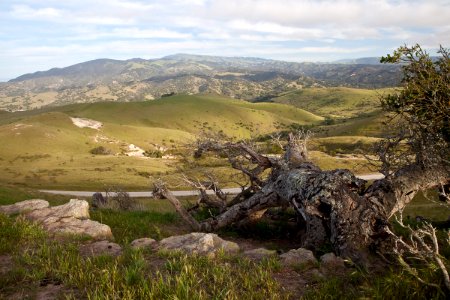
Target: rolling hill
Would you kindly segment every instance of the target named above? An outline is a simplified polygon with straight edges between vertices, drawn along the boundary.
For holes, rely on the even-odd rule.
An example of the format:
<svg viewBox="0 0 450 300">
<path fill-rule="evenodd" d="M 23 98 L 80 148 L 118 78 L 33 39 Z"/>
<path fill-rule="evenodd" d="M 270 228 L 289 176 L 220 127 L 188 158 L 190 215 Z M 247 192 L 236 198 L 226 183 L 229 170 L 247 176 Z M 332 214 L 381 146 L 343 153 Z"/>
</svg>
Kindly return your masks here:
<svg viewBox="0 0 450 300">
<path fill-rule="evenodd" d="M 362 114 L 366 114 L 374 112 L 380 109 L 380 96 L 387 93 L 393 92 L 393 89 L 388 88 L 384 89 L 359 89 L 344 87 L 332 87 L 328 88 L 306 88 L 299 90 L 285 93 L 270 100 L 274 102 L 288 104 L 314 113 L 323 116 L 334 118 L 348 118 L 355 117 Z"/>
<path fill-rule="evenodd" d="M 149 176 L 169 176 L 177 176 L 178 160 L 127 156 L 130 146 L 138 147 L 148 152 L 176 153 L 181 145 L 193 140 L 196 134 L 204 130 L 222 131 L 226 134 L 238 138 L 244 138 L 278 130 L 292 124 L 318 124 L 324 119 L 309 112 L 282 104 L 266 103 L 253 103 L 216 96 L 200 96 L 178 95 L 153 101 L 125 103 L 102 102 L 98 103 L 80 104 L 22 112 L 10 113 L 0 119 L 0 139 L 3 145 L 0 149 L 0 182 L 23 184 L 35 187 L 72 188 L 95 188 L 120 183 L 126 186 L 143 188 L 148 184 Z M 104 125 L 100 129 L 82 128 L 75 126 L 71 118 L 86 118 L 100 122 Z M 91 150 L 100 146 L 108 150 L 107 155 L 92 155 Z"/>
</svg>

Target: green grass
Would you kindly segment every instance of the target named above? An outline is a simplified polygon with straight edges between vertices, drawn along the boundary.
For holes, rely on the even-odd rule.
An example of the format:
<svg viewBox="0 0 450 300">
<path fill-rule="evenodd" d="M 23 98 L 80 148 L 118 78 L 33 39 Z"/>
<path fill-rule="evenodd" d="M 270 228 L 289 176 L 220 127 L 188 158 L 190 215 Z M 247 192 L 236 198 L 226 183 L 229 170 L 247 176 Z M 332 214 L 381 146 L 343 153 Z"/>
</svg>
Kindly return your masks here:
<svg viewBox="0 0 450 300">
<path fill-rule="evenodd" d="M 102 299 L 108 297 L 126 299 L 287 299 L 289 296 L 274 278 L 274 274 L 281 271 L 279 263 L 274 260 L 267 260 L 260 263 L 255 263 L 239 256 L 220 255 L 214 259 L 198 256 L 188 256 L 178 253 L 154 252 L 150 250 L 136 251 L 129 248 L 129 242 L 137 238 L 150 237 L 158 240 L 167 236 L 189 232 L 175 213 L 173 207 L 165 200 L 140 199 L 139 203 L 142 210 L 123 212 L 105 209 L 91 211 L 91 218 L 111 226 L 116 241 L 124 247 L 124 254 L 116 258 L 103 256 L 96 258 L 81 258 L 78 249 L 79 244 L 87 243 L 85 239 L 69 236 L 57 241 L 51 239 L 38 227 L 20 217 L 14 218 L 0 214 L 0 256 L 11 257 L 12 267 L 5 273 L 0 273 L 0 298 L 7 298 L 18 293 L 34 298 L 42 283 L 46 281 L 60 283 L 70 289 L 63 291 L 65 296 L 75 299 L 82 298 Z M 421 284 L 411 276 L 396 268 L 380 274 L 350 269 L 348 274 L 317 281 L 302 291 L 305 299 L 354 299 L 359 298 L 382 299 L 388 298 L 402 299 L 425 298 L 444 299 L 445 295 L 441 290 L 428 287 Z M 52 205 L 66 203 L 70 197 L 64 196 L 45 195 L 35 191 L 14 186 L 0 186 L 0 205 L 7 204 L 31 198 L 43 198 L 49 200 Z M 435 220 L 443 216 L 442 209 L 434 206 L 425 206 L 424 197 L 419 195 L 406 209 L 420 209 L 420 215 Z M 418 268 L 421 275 L 428 280 L 442 285 L 438 272 L 429 268 Z M 251 229 L 262 237 L 273 237 L 274 232 L 264 232 L 268 230 L 278 230 L 262 224 Z"/>
<path fill-rule="evenodd" d="M 336 137 L 313 138 L 309 144 L 311 150 L 318 150 L 332 155 L 339 154 L 353 154 L 357 153 L 362 154 L 368 154 L 372 152 L 374 144 L 381 140 L 378 138 L 362 136 L 334 136 Z"/>
<path fill-rule="evenodd" d="M 306 88 L 292 92 L 287 93 L 274 99 L 275 102 L 289 104 L 306 110 L 318 115 L 334 118 L 346 118 L 369 113 L 379 109 L 379 101 L 380 95 L 391 92 L 393 89 L 382 89 L 374 90 L 339 87 L 334 87 L 330 88 Z"/>
<path fill-rule="evenodd" d="M 420 268 L 419 271 L 422 277 L 428 281 L 440 285 L 439 289 L 423 284 L 409 274 L 401 270 L 390 269 L 383 274 L 378 274 L 368 273 L 362 270 L 356 270 L 349 274 L 344 274 L 338 277 L 337 276 L 320 282 L 305 292 L 303 299 L 319 300 L 332 299 L 434 299 L 446 299 L 446 291 L 440 275 L 435 271 L 429 268 Z"/>
<path fill-rule="evenodd" d="M 375 111 L 375 112 L 365 115 L 347 119 L 337 121 L 334 125 L 322 126 L 315 129 L 317 132 L 317 137 L 353 136 L 380 137 L 386 134 L 386 132 L 389 128 L 382 123 L 386 121 L 386 117 L 381 111 Z"/>
<path fill-rule="evenodd" d="M 22 219 L 13 219 L 0 214 L 0 223 L 2 227 L 0 234 L 0 253 L 12 256 L 13 264 L 7 272 L 0 274 L 0 298 L 6 298 L 19 293 L 34 298 L 43 282 L 56 282 L 71 290 L 62 290 L 60 295 L 72 299 L 86 298 L 91 299 L 283 299 L 288 297 L 270 275 L 280 267 L 274 260 L 255 263 L 239 257 L 220 254 L 215 259 L 199 256 L 189 256 L 178 253 L 157 253 L 150 251 L 138 251 L 125 247 L 123 254 L 117 258 L 105 256 L 86 258 L 80 256 L 78 247 L 83 241 L 66 237 L 64 243 L 51 240 L 41 229 Z"/>
<path fill-rule="evenodd" d="M 105 209 L 92 211 L 91 216 L 92 219 L 108 225 L 111 227 L 116 242 L 124 245 L 138 238 L 147 237 L 153 238 L 158 240 L 173 235 L 188 233 L 186 226 L 184 224 L 173 209 L 169 212 L 162 213 L 154 210 L 146 211 L 117 211 Z"/>
<path fill-rule="evenodd" d="M 290 124 L 310 124 L 320 122 L 322 118 L 302 110 L 279 104 L 254 104 L 243 101 L 216 96 L 194 96 L 181 95 L 154 101 L 127 103 L 104 103 L 82 104 L 32 111 L 7 114 L 0 121 L 0 138 L 3 142 L 0 152 L 0 182 L 11 184 L 20 184 L 38 188 L 69 189 L 92 189 L 99 190 L 110 185 L 121 185 L 129 189 L 146 190 L 150 183 L 148 176 L 162 177 L 175 185 L 176 168 L 179 164 L 178 160 L 146 159 L 124 156 L 130 143 L 150 152 L 163 146 L 171 152 L 180 152 L 183 144 L 190 142 L 194 139 L 194 135 L 204 130 L 221 131 L 236 138 L 247 138 L 263 133 L 272 132 Z M 104 126 L 99 131 L 87 128 L 79 128 L 73 125 L 69 117 L 84 117 L 103 122 Z M 106 148 L 112 155 L 91 155 L 89 151 L 100 146 Z"/>
<path fill-rule="evenodd" d="M 403 215 L 406 219 L 408 216 L 413 219 L 418 216 L 420 216 L 433 221 L 445 221 L 449 220 L 450 216 L 450 207 L 438 201 L 437 192 L 436 190 L 432 190 L 425 192 L 419 192 L 409 204 L 405 208 Z"/>
</svg>

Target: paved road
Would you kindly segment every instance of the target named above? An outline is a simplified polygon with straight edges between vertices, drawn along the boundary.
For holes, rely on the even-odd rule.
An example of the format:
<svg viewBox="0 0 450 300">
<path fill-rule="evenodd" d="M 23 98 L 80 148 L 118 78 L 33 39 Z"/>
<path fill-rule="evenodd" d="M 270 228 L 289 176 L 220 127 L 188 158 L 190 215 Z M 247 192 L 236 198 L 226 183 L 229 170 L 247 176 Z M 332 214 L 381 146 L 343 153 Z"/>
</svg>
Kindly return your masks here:
<svg viewBox="0 0 450 300">
<path fill-rule="evenodd" d="M 41 192 L 53 194 L 64 195 L 68 195 L 82 197 L 90 197 L 96 192 L 92 191 L 74 191 L 52 190 L 40 190 Z M 357 177 L 366 180 L 375 180 L 384 178 L 383 174 L 377 173 L 371 174 L 357 175 Z M 140 191 L 138 192 L 129 192 L 130 197 L 134 197 L 138 198 L 145 197 L 152 197 L 152 191 Z M 195 190 L 186 190 L 184 191 L 171 191 L 176 196 L 187 196 L 198 195 L 198 192 Z M 239 188 L 224 188 L 222 192 L 233 194 L 237 194 L 242 190 Z M 209 194 L 213 194 L 212 189 L 206 192 Z"/>
</svg>

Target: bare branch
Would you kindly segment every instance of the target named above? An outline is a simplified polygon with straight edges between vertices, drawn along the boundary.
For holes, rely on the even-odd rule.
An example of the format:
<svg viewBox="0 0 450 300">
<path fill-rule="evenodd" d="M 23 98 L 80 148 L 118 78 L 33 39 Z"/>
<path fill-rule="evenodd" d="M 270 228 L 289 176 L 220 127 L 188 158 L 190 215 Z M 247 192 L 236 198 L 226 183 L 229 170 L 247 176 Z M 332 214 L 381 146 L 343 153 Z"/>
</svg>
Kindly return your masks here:
<svg viewBox="0 0 450 300">
<path fill-rule="evenodd" d="M 198 222 L 192 217 L 182 205 L 178 199 L 168 190 L 164 182 L 160 181 L 154 182 L 153 197 L 163 199 L 168 199 L 174 207 L 178 213 L 183 219 L 192 229 L 199 232 L 202 228 Z"/>
</svg>

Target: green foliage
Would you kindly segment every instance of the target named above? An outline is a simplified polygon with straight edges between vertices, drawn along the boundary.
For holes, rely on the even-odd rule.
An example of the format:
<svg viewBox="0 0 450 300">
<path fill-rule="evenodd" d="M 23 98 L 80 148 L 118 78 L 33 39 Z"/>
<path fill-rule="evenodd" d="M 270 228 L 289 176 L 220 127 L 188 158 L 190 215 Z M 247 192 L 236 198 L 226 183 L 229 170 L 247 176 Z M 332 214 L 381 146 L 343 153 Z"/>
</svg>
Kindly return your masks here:
<svg viewBox="0 0 450 300">
<path fill-rule="evenodd" d="M 448 158 L 450 154 L 449 144 L 450 140 L 450 107 L 449 103 L 450 87 L 450 63 L 449 50 L 441 47 L 438 52 L 440 56 L 436 59 L 431 58 L 428 53 L 417 44 L 411 47 L 404 46 L 397 49 L 393 54 L 382 58 L 380 62 L 389 63 L 401 63 L 403 71 L 402 89 L 393 94 L 388 95 L 382 98 L 382 105 L 385 110 L 399 117 L 402 123 L 400 130 L 397 136 L 400 141 L 406 141 L 408 154 L 415 155 L 416 161 L 428 165 L 449 165 Z M 398 141 L 395 148 L 392 142 L 389 146 L 394 151 L 400 150 Z"/>
<path fill-rule="evenodd" d="M 385 97 L 382 103 L 387 110 L 413 118 L 415 122 L 419 122 L 422 127 L 426 127 L 432 132 L 438 132 L 444 135 L 448 142 L 450 138 L 450 126 L 449 122 L 450 110 L 448 99 L 450 92 L 450 61 L 448 49 L 441 47 L 438 53 L 442 55 L 435 61 L 417 44 L 411 47 L 404 46 L 397 49 L 392 56 L 388 55 L 382 58 L 380 62 L 389 63 L 404 63 L 403 67 L 403 86 L 399 93 Z"/>
<path fill-rule="evenodd" d="M 162 158 L 162 157 L 164 153 L 162 151 L 158 150 L 148 150 L 144 152 L 144 156 L 148 157 L 157 158 Z"/>
</svg>

